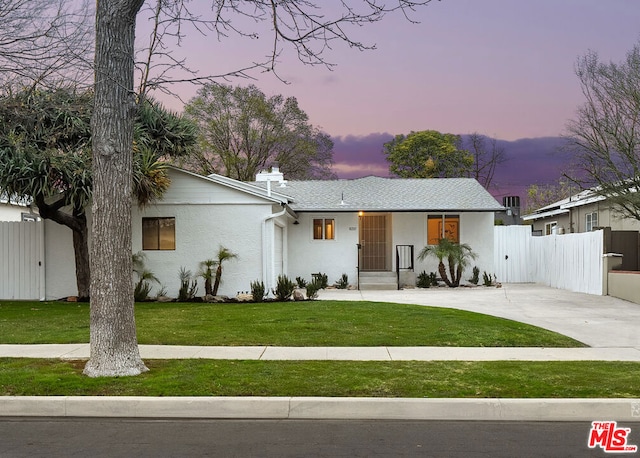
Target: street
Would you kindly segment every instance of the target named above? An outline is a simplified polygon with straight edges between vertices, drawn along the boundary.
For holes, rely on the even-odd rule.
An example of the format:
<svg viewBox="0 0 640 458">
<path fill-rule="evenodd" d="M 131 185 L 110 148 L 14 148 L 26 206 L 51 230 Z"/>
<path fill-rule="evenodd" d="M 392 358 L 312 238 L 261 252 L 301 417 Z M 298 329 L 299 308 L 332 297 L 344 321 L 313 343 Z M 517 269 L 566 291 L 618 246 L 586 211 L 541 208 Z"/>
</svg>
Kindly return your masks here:
<svg viewBox="0 0 640 458">
<path fill-rule="evenodd" d="M 76 418 L 23 418 L 1 418 L 0 423 L 0 458 L 32 457 L 214 457 L 517 457 L 598 457 L 619 455 L 604 452 L 602 448 L 588 449 L 590 422 L 487 422 L 465 421 L 419 421 L 263 420 L 179 420 Z M 628 444 L 637 445 L 640 441 L 640 422 L 620 425 L 631 429 Z"/>
</svg>

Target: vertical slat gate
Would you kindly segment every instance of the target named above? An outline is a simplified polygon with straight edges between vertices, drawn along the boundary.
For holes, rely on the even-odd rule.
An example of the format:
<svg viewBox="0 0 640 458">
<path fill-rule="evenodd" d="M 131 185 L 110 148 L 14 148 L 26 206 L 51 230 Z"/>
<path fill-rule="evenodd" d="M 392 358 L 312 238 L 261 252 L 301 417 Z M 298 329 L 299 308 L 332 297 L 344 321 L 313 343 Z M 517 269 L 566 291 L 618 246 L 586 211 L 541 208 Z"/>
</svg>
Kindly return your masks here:
<svg viewBox="0 0 640 458">
<path fill-rule="evenodd" d="M 44 229 L 42 220 L 35 222 L 0 222 L 0 299 L 23 300 L 44 300 Z"/>
</svg>

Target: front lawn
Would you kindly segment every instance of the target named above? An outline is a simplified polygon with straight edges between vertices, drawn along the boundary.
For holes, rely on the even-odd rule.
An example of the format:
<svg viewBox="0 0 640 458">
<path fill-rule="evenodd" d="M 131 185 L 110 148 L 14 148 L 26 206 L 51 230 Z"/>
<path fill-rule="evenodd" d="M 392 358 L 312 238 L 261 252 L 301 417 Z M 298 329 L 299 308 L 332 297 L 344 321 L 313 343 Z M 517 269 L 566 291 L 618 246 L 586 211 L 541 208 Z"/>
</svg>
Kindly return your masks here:
<svg viewBox="0 0 640 458">
<path fill-rule="evenodd" d="M 340 301 L 309 301 L 305 302 L 236 303 L 216 304 L 192 303 L 140 303 L 136 305 L 136 318 L 139 344 L 236 346 L 243 345 L 299 346 L 399 346 L 576 347 L 585 345 L 565 336 L 522 323 L 480 314 L 452 309 L 388 303 Z M 89 305 L 85 303 L 45 302 L 6 302 L 0 302 L 0 344 L 73 343 L 89 342 Z"/>
<path fill-rule="evenodd" d="M 84 361 L 70 361 L 0 358 L 0 395 L 30 396 L 284 396 L 453 398 L 640 398 L 640 364 L 629 362 L 466 362 L 454 361 L 432 362 L 282 361 L 168 360 L 146 360 L 150 372 L 134 377 L 92 379 L 82 375 Z"/>
</svg>

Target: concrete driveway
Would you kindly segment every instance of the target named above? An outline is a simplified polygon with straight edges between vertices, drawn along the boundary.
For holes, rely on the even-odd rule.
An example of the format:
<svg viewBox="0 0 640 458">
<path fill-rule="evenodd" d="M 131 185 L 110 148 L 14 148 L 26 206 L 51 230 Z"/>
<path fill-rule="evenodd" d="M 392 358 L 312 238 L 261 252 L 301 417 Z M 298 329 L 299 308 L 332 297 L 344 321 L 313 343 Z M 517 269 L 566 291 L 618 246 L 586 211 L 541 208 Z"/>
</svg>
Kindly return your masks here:
<svg viewBox="0 0 640 458">
<path fill-rule="evenodd" d="M 358 300 L 377 301 L 446 307 L 477 312 L 527 323 L 564 334 L 593 347 L 640 347 L 640 305 L 608 296 L 599 296 L 572 292 L 535 284 L 505 284 L 501 287 L 467 287 L 453 288 L 443 287 L 424 289 L 409 289 L 397 291 L 363 291 L 330 289 L 320 291 L 319 300 Z"/>
</svg>

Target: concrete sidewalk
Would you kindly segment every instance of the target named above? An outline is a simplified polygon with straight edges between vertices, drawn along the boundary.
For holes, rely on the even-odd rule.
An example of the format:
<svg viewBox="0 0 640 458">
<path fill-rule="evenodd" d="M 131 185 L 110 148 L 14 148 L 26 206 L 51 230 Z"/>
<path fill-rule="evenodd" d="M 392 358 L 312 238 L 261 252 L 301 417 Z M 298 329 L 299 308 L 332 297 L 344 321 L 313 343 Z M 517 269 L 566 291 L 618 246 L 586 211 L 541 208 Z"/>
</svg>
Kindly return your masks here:
<svg viewBox="0 0 640 458">
<path fill-rule="evenodd" d="M 590 348 L 490 347 L 284 347 L 262 346 L 191 346 L 139 345 L 142 359 L 211 359 L 234 360 L 290 360 L 385 361 L 501 361 L 640 361 L 640 347 Z M 80 360 L 89 358 L 89 344 L 39 344 L 37 345 L 0 345 L 0 357 L 37 358 L 49 358 L 69 360 Z"/>
</svg>

